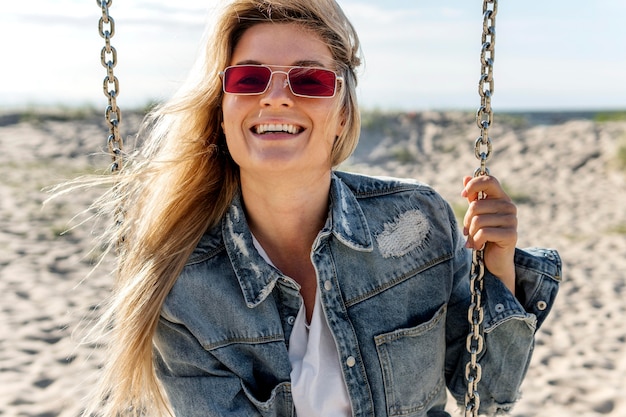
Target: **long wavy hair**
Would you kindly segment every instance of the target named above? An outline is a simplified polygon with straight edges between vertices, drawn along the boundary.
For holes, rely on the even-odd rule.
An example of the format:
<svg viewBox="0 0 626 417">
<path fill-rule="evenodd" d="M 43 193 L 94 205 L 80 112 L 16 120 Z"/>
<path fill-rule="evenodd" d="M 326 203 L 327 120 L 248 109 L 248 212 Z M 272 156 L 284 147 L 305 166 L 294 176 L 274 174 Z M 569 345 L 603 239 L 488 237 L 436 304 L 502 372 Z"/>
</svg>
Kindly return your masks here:
<svg viewBox="0 0 626 417">
<path fill-rule="evenodd" d="M 108 247 L 117 253 L 117 262 L 115 284 L 105 313 L 97 326 L 107 345 L 106 361 L 97 389 L 85 411 L 85 415 L 119 416 L 126 415 L 171 415 L 166 396 L 156 377 L 153 364 L 152 340 L 158 321 L 163 302 L 196 245 L 207 229 L 217 224 L 224 215 L 239 187 L 238 168 L 225 149 L 225 138 L 221 126 L 222 85 L 218 73 L 229 64 L 237 42 L 248 28 L 261 23 L 297 23 L 318 36 L 328 45 L 338 70 L 345 79 L 339 91 L 338 109 L 346 123 L 341 135 L 337 138 L 331 155 L 332 165 L 336 166 L 349 157 L 356 147 L 360 130 L 360 117 L 356 99 L 356 69 L 360 64 L 360 46 L 355 30 L 335 0 L 233 0 L 226 5 L 213 28 L 212 36 L 206 36 L 204 52 L 183 87 L 167 102 L 154 109 L 146 118 L 139 134 L 143 146 L 112 179 L 114 187 L 95 204 L 104 214 L 122 206 L 123 220 L 116 228 L 111 227 L 105 237 Z"/>
</svg>

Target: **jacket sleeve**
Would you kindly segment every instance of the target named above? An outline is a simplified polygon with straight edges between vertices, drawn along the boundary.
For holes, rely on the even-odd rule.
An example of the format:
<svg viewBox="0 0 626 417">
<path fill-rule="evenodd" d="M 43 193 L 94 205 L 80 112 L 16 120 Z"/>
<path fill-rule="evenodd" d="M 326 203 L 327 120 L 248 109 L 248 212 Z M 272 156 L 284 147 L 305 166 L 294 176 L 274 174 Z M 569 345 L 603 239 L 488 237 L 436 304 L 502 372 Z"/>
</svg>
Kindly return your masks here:
<svg viewBox="0 0 626 417">
<path fill-rule="evenodd" d="M 554 302 L 561 279 L 561 261 L 557 252 L 550 249 L 533 248 L 524 250 L 517 249 L 515 254 L 516 274 L 516 297 L 511 293 L 500 280 L 486 270 L 484 278 L 483 300 L 484 314 L 484 347 L 479 360 L 482 371 L 482 377 L 478 385 L 480 400 L 480 414 L 493 415 L 510 411 L 519 396 L 519 391 L 529 365 L 534 346 L 534 335 L 544 321 Z M 456 271 L 464 274 L 468 277 L 455 277 L 455 291 L 452 295 L 450 312 L 448 316 L 450 339 L 446 359 L 446 375 L 449 389 L 459 404 L 464 404 L 466 391 L 465 368 L 470 356 L 466 351 L 466 342 L 469 326 L 467 319 L 469 276 L 467 269 L 458 267 Z"/>
<path fill-rule="evenodd" d="M 239 377 L 226 367 L 210 352 L 202 347 L 196 338 L 182 325 L 170 322 L 161 316 L 154 338 L 154 363 L 157 376 L 164 388 L 175 416 L 188 417 L 196 417 L 249 416 L 253 415 L 268 416 L 291 416 L 290 383 L 283 383 L 275 387 L 268 401 L 264 402 L 257 401 L 244 385 Z"/>
</svg>

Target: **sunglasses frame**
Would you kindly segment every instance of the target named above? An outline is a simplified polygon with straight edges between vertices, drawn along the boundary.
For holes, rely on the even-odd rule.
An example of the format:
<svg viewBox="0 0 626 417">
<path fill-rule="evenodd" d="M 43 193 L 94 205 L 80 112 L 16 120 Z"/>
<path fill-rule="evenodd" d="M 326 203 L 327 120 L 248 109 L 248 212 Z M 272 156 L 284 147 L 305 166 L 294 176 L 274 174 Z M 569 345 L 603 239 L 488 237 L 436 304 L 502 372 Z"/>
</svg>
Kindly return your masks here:
<svg viewBox="0 0 626 417">
<path fill-rule="evenodd" d="M 289 86 L 289 90 L 294 96 L 306 98 L 331 98 L 335 97 L 339 87 L 339 83 L 344 81 L 344 77 L 338 75 L 335 71 L 321 67 L 295 66 L 279 66 L 282 68 L 287 68 L 287 70 L 273 70 L 270 65 L 254 64 L 244 64 L 240 65 L 234 65 L 226 67 L 224 70 L 219 72 L 219 75 L 222 80 L 222 91 L 227 94 L 251 96 L 254 95 L 261 95 L 267 92 L 269 88 L 274 75 L 277 73 L 286 75 L 284 86 Z M 225 77 L 226 71 L 232 68 L 240 68 L 242 67 L 267 68 L 270 72 L 270 76 L 263 91 L 250 93 L 235 93 L 226 91 L 226 85 L 224 81 Z M 328 96 L 319 96 L 300 94 L 295 92 L 291 83 L 290 76 L 291 71 L 296 70 L 319 70 L 331 73 L 334 75 L 335 79 L 333 91 L 333 94 Z"/>
</svg>

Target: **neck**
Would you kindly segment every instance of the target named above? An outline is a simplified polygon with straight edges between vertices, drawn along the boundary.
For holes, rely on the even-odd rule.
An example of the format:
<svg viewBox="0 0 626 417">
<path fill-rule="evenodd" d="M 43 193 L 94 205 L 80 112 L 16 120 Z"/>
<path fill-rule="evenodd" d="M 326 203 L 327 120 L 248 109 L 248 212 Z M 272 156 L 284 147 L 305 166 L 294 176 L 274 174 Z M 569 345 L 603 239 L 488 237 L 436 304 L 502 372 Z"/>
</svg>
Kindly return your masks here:
<svg viewBox="0 0 626 417">
<path fill-rule="evenodd" d="M 297 178 L 285 175 L 274 177 L 274 180 L 266 178 L 260 180 L 252 176 L 241 175 L 241 186 L 244 205 L 250 229 L 275 265 L 282 273 L 292 278 L 301 286 L 300 291 L 304 301 L 308 321 L 310 322 L 314 304 L 317 285 L 315 270 L 311 261 L 311 249 L 318 234 L 325 224 L 328 212 L 331 175 L 329 170 L 318 175 L 301 175 Z"/>
<path fill-rule="evenodd" d="M 266 250 L 275 251 L 292 252 L 298 250 L 309 252 L 315 238 L 324 225 L 327 217 L 331 174 L 329 170 L 319 175 L 296 179 L 290 178 L 259 179 L 242 175 L 241 180 L 242 194 L 249 226 L 252 232 Z"/>
</svg>

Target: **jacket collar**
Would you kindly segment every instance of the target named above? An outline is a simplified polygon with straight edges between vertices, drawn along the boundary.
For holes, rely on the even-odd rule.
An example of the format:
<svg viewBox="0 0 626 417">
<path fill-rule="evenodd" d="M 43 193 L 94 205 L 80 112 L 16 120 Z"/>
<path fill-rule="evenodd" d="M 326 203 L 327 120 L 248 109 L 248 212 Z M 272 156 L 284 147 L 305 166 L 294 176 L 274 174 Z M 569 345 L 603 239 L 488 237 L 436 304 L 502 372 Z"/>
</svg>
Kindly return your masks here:
<svg viewBox="0 0 626 417">
<path fill-rule="evenodd" d="M 373 248 L 371 234 L 365 216 L 357 199 L 351 189 L 339 178 L 333 172 L 331 181 L 330 200 L 330 215 L 331 231 L 337 239 L 347 246 L 355 250 L 362 251 L 371 251 Z"/>
<path fill-rule="evenodd" d="M 278 280 L 285 277 L 275 268 L 265 262 L 254 246 L 252 236 L 247 223 L 240 194 L 237 194 L 222 221 L 222 233 L 227 253 L 242 290 L 247 306 L 253 308 L 260 304 L 272 291 Z M 331 234 L 337 238 L 341 243 L 357 251 L 371 251 L 373 247 L 369 228 L 364 214 L 356 198 L 348 186 L 343 183 L 336 175 L 332 174 L 330 194 L 330 203 L 329 216 L 324 227 L 320 232 L 314 244 L 314 250 L 320 246 L 321 242 Z"/>
</svg>

